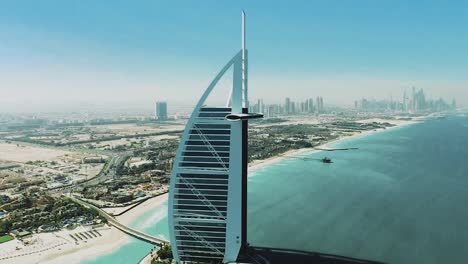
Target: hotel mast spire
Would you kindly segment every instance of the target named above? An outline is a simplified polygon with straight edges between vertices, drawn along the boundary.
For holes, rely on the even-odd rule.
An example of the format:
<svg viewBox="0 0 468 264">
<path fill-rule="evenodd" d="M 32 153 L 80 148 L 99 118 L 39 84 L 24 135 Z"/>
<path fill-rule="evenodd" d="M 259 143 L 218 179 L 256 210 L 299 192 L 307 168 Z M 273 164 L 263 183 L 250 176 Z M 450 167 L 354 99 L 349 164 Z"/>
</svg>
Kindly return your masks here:
<svg viewBox="0 0 468 264">
<path fill-rule="evenodd" d="M 246 16 L 244 10 L 242 10 L 242 79 L 244 103 L 244 107 L 248 109 L 249 108 L 248 95 L 248 83 L 247 68 L 247 64 L 246 43 Z"/>
</svg>

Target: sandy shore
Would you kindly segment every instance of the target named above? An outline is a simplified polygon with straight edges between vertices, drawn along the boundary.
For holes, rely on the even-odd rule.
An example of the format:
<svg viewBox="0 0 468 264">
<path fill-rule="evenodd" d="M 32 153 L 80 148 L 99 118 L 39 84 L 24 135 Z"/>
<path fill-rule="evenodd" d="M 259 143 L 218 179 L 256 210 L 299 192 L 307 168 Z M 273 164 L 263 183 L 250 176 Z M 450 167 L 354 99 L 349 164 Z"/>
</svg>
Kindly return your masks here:
<svg viewBox="0 0 468 264">
<path fill-rule="evenodd" d="M 64 263 L 71 264 L 78 263 L 104 255 L 111 253 L 131 241 L 129 236 L 114 228 L 108 226 L 98 229 L 102 236 L 84 241 L 75 242 L 66 231 L 55 232 L 51 238 L 49 234 L 41 234 L 37 235 L 42 241 L 41 245 L 35 249 L 29 246 L 23 247 L 29 249 L 14 250 L 10 252 L 0 251 L 0 263 L 45 263 L 58 264 Z M 131 223 L 146 212 L 154 209 L 162 205 L 168 199 L 168 193 L 148 200 L 117 218 L 121 223 L 126 224 Z M 260 168 L 273 164 L 290 157 L 312 152 L 313 151 L 320 151 L 313 148 L 302 148 L 304 149 L 291 150 L 278 156 L 262 160 L 258 160 L 249 164 L 249 172 L 251 173 Z M 364 136 L 384 130 L 385 129 L 379 129 L 370 131 L 350 133 L 351 134 L 323 144 L 317 147 L 327 148 L 330 145 L 342 140 L 357 137 Z M 396 126 L 386 129 L 390 129 L 416 123 L 417 121 L 389 120 L 383 120 L 371 119 L 358 121 L 363 123 L 370 122 L 387 122 Z M 3 244 L 2 248 L 9 243 L 20 243 L 16 240 Z M 2 259 L 2 256 L 8 256 L 17 256 L 9 259 Z M 9 246 L 14 248 L 17 244 L 12 244 Z M 29 254 L 19 255 L 30 252 Z"/>
<path fill-rule="evenodd" d="M 318 151 L 313 148 L 303 148 L 299 149 L 296 149 L 290 150 L 277 156 L 272 157 L 262 160 L 253 160 L 255 161 L 249 163 L 248 172 L 250 173 L 254 172 L 254 171 L 264 167 L 278 162 L 287 158 L 299 155 L 305 153 L 309 153 L 313 151 Z"/>
<path fill-rule="evenodd" d="M 61 264 L 65 263 L 70 264 L 80 263 L 84 261 L 96 258 L 103 255 L 109 254 L 131 241 L 130 237 L 114 227 L 105 226 L 97 229 L 101 236 L 93 237 L 89 239 L 78 240 L 78 242 L 71 238 L 70 234 L 89 232 L 93 228 L 89 227 L 80 227 L 72 231 L 64 230 L 57 232 L 32 235 L 31 239 L 32 243 L 26 246 L 17 240 L 15 240 L 2 244 L 0 252 L 0 263 L 40 263 Z M 117 218 L 122 224 L 130 224 L 143 214 L 160 206 L 167 200 L 167 193 L 148 200 Z"/>
<path fill-rule="evenodd" d="M 375 119 L 368 119 L 356 121 L 359 123 L 370 123 L 374 122 L 383 123 L 387 122 L 395 126 L 384 129 L 379 129 L 371 130 L 360 132 L 355 132 L 348 134 L 350 135 L 343 136 L 331 141 L 329 141 L 313 148 L 306 148 L 290 150 L 277 156 L 272 157 L 264 160 L 256 160 L 250 163 L 248 169 L 249 173 L 253 173 L 254 171 L 288 158 L 300 155 L 305 153 L 309 153 L 319 151 L 315 148 L 321 148 L 323 149 L 330 148 L 330 145 L 334 144 L 340 141 L 353 138 L 360 137 L 379 132 L 420 122 L 421 121 L 405 120 L 390 120 L 374 118 Z"/>
</svg>

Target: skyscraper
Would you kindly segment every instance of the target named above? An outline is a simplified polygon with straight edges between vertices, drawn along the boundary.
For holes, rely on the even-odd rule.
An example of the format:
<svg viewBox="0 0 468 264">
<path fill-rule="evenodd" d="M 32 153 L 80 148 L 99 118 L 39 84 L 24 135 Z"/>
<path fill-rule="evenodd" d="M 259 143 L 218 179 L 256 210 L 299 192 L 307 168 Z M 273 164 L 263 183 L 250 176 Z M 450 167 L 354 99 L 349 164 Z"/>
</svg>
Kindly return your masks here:
<svg viewBox="0 0 468 264">
<path fill-rule="evenodd" d="M 170 184 L 168 215 L 170 235 L 170 240 L 174 257 L 177 263 L 185 262 L 228 263 L 236 262 L 247 254 L 247 142 L 248 120 L 252 118 L 259 118 L 263 115 L 248 113 L 247 51 L 245 47 L 245 13 L 242 14 L 243 34 L 242 48 L 221 70 L 206 90 L 197 104 L 187 124 L 180 141 L 173 167 Z M 232 91 L 225 106 L 205 106 L 206 100 L 218 82 L 231 66 L 233 69 Z"/>
<path fill-rule="evenodd" d="M 314 111 L 314 107 L 313 98 L 309 98 L 308 101 L 309 102 L 308 105 L 309 113 L 313 113 Z"/>
<path fill-rule="evenodd" d="M 167 110 L 167 103 L 165 102 L 156 102 L 156 113 L 155 113 L 157 120 L 159 120 L 163 121 L 168 119 Z"/>
<path fill-rule="evenodd" d="M 317 113 L 322 113 L 323 109 L 323 97 L 317 96 L 316 99 L 316 107 Z"/>
<path fill-rule="evenodd" d="M 403 112 L 406 112 L 407 110 L 407 97 L 406 90 L 404 90 L 403 99 L 403 104 L 402 108 Z"/>
<path fill-rule="evenodd" d="M 291 102 L 289 97 L 286 97 L 285 100 L 284 109 L 284 113 L 286 114 L 290 114 L 291 112 Z"/>
</svg>

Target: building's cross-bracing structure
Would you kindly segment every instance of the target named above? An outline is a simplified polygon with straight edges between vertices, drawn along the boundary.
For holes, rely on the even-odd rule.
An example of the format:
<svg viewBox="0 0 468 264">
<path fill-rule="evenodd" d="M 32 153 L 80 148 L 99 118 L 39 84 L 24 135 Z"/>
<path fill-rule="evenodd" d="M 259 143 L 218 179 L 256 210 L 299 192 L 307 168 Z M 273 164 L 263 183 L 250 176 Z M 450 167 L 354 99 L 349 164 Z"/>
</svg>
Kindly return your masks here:
<svg viewBox="0 0 468 264">
<path fill-rule="evenodd" d="M 246 238 L 247 168 L 247 119 L 262 117 L 262 114 L 248 114 L 248 62 L 245 41 L 245 13 L 242 11 L 242 48 L 221 70 L 208 87 L 197 104 L 187 124 L 179 145 L 174 163 L 170 186 L 168 211 L 169 215 L 170 240 L 173 251 L 174 257 L 178 263 L 199 261 L 204 262 L 236 262 L 247 246 Z M 204 106 L 208 97 L 219 81 L 232 66 L 233 74 L 232 87 L 225 106 L 219 107 Z"/>
</svg>

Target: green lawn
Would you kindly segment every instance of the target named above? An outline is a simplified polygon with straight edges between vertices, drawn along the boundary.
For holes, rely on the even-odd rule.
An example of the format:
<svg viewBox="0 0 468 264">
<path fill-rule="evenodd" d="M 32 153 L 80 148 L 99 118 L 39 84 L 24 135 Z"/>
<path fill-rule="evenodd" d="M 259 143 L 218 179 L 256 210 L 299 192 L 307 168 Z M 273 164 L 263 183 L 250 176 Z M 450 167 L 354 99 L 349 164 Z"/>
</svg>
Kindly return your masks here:
<svg viewBox="0 0 468 264">
<path fill-rule="evenodd" d="M 14 239 L 12 236 L 8 235 L 3 235 L 5 236 L 0 236 L 0 244 Z"/>
</svg>

